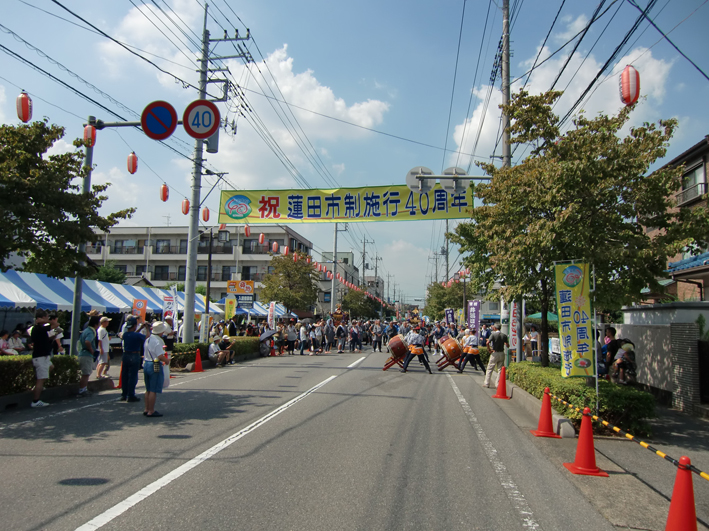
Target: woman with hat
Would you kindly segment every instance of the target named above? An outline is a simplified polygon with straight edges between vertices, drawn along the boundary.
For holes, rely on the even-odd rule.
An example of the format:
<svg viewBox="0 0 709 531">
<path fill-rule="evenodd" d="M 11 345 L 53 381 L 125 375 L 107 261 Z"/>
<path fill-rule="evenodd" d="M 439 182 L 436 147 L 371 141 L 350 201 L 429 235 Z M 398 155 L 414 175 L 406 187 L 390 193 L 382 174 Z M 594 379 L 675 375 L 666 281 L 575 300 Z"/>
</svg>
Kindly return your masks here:
<svg viewBox="0 0 709 531">
<path fill-rule="evenodd" d="M 155 410 L 155 406 L 157 394 L 162 392 L 164 380 L 162 365 L 170 361 L 164 351 L 164 342 L 161 335 L 168 331 L 168 326 L 163 322 L 158 321 L 152 324 L 152 333 L 145 343 L 144 352 L 144 363 L 143 367 L 145 386 L 145 408 L 144 415 L 148 417 L 162 417 L 163 415 Z"/>
</svg>

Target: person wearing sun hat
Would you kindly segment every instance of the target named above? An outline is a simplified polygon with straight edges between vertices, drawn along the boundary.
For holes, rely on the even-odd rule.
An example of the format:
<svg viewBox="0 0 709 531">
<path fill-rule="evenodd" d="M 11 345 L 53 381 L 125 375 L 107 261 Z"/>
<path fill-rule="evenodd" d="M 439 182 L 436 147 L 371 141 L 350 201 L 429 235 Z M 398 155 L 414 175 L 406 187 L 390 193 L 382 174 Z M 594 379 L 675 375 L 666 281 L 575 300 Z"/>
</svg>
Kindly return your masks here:
<svg viewBox="0 0 709 531">
<path fill-rule="evenodd" d="M 158 393 L 162 393 L 164 378 L 162 367 L 163 363 L 169 363 L 169 359 L 164 351 L 165 344 L 161 335 L 168 331 L 169 327 L 163 321 L 157 321 L 152 324 L 152 333 L 145 343 L 144 354 L 144 362 L 143 366 L 145 386 L 145 408 L 144 415 L 148 417 L 162 417 L 162 414 L 155 410 L 156 397 Z"/>
</svg>

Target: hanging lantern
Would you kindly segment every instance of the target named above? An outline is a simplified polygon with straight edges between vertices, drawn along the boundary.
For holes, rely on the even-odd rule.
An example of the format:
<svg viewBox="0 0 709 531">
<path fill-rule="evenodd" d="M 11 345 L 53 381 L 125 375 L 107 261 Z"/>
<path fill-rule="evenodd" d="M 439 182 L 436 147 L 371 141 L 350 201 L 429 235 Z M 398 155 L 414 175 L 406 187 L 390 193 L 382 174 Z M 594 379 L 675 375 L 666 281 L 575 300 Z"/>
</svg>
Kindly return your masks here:
<svg viewBox="0 0 709 531">
<path fill-rule="evenodd" d="M 634 104 L 638 100 L 640 93 L 640 77 L 638 72 L 632 65 L 627 65 L 619 77 L 619 83 L 620 99 L 626 106 Z"/>
<path fill-rule="evenodd" d="M 137 170 L 138 166 L 138 159 L 137 155 L 133 152 L 127 156 L 127 168 L 130 174 L 135 174 Z"/>
<path fill-rule="evenodd" d="M 161 201 L 165 202 L 168 200 L 169 196 L 169 188 L 167 184 L 162 184 L 160 188 L 160 197 Z"/>
<path fill-rule="evenodd" d="M 29 95 L 23 90 L 16 100 L 17 115 L 20 120 L 25 123 L 29 122 L 32 117 L 32 101 Z"/>
<path fill-rule="evenodd" d="M 266 240 L 265 238 L 265 234 L 264 233 L 260 233 L 258 240 L 259 244 L 263 245 L 264 244 Z"/>
<path fill-rule="evenodd" d="M 278 251 L 278 244 L 277 242 L 273 242 L 272 245 L 272 251 L 273 253 L 277 253 Z"/>
<path fill-rule="evenodd" d="M 181 206 L 182 210 L 182 213 L 185 215 L 189 214 L 190 208 L 190 202 L 186 197 L 182 202 Z"/>
<path fill-rule="evenodd" d="M 220 224 L 219 229 L 220 231 L 225 230 L 227 226 L 225 225 L 227 224 Z"/>
<path fill-rule="evenodd" d="M 466 274 L 469 275 L 470 275 L 470 269 L 468 268 L 466 268 Z"/>
<path fill-rule="evenodd" d="M 294 252 L 293 257 L 293 261 L 296 262 L 298 261 L 298 257 L 297 253 Z"/>
<path fill-rule="evenodd" d="M 288 256 L 289 254 L 289 246 L 284 246 L 283 251 L 284 256 Z"/>
<path fill-rule="evenodd" d="M 244 233 L 245 237 L 249 237 L 251 235 L 251 231 L 250 226 L 246 225 L 244 228 Z"/>
<path fill-rule="evenodd" d="M 446 287 L 446 283 L 445 282 L 441 282 L 441 286 L 445 288 Z"/>
<path fill-rule="evenodd" d="M 309 256 L 307 256 L 306 261 L 307 264 L 311 264 L 311 257 Z"/>
<path fill-rule="evenodd" d="M 96 128 L 91 124 L 85 126 L 84 130 L 84 134 L 83 138 L 85 143 L 88 147 L 94 147 L 96 140 Z"/>
<path fill-rule="evenodd" d="M 202 218 L 205 223 L 207 223 L 209 220 L 210 212 L 208 208 L 206 207 L 204 207 L 202 211 Z"/>
</svg>

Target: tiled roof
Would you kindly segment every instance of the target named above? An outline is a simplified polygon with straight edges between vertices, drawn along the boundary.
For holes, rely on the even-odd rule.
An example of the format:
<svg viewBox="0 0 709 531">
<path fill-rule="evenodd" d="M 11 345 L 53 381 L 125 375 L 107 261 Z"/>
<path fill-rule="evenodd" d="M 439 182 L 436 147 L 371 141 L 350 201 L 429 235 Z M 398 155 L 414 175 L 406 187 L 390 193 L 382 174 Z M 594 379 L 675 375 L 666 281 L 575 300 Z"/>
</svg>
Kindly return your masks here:
<svg viewBox="0 0 709 531">
<path fill-rule="evenodd" d="M 676 262 L 668 263 L 668 268 L 666 271 L 670 273 L 674 273 L 683 270 L 692 269 L 692 268 L 709 264 L 709 252 L 682 260 Z"/>
</svg>

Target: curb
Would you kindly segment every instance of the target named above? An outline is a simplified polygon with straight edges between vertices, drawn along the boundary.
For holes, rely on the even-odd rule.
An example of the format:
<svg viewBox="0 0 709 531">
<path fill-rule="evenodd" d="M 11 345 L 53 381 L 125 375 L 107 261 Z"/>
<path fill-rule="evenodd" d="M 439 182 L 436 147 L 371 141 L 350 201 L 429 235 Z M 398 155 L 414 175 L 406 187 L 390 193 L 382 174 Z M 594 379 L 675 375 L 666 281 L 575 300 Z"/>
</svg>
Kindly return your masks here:
<svg viewBox="0 0 709 531">
<path fill-rule="evenodd" d="M 259 352 L 255 352 L 248 354 L 240 354 L 234 356 L 234 362 L 239 363 L 260 357 Z M 217 367 L 207 358 L 202 360 L 202 365 L 204 370 L 212 369 Z M 194 368 L 194 362 L 186 364 L 184 368 L 184 372 L 193 372 Z"/>
<path fill-rule="evenodd" d="M 508 381 L 507 383 L 510 395 L 515 402 L 532 415 L 538 418 L 541 408 L 541 401 L 516 385 Z M 560 415 L 552 408 L 552 420 L 554 427 L 554 431 L 563 438 L 576 438 L 576 431 L 570 419 Z"/>
<path fill-rule="evenodd" d="M 29 408 L 33 399 L 33 390 L 21 393 L 0 397 L 0 412 L 12 409 Z M 41 396 L 42 400 L 53 402 L 73 397 L 78 393 L 79 387 L 79 383 L 47 388 L 44 389 Z M 87 385 L 89 390 L 94 393 L 104 391 L 113 390 L 115 385 L 112 379 L 90 380 Z"/>
</svg>

